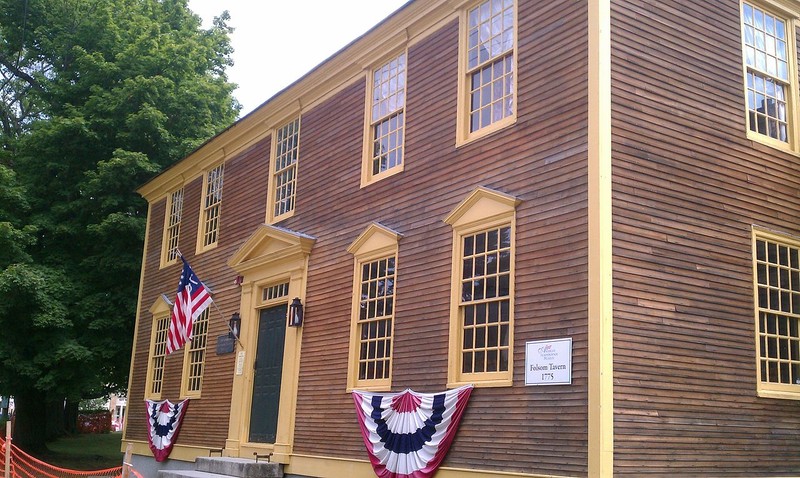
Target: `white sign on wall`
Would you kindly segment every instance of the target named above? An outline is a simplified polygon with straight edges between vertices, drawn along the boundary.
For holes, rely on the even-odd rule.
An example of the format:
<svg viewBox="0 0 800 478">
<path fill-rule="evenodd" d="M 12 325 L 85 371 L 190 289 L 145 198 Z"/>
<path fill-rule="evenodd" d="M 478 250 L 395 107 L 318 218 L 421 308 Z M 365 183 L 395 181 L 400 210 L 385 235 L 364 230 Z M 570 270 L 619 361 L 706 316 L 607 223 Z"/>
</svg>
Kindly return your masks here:
<svg viewBox="0 0 800 478">
<path fill-rule="evenodd" d="M 525 379 L 525 385 L 558 385 L 571 384 L 572 348 L 572 338 L 526 342 Z"/>
</svg>

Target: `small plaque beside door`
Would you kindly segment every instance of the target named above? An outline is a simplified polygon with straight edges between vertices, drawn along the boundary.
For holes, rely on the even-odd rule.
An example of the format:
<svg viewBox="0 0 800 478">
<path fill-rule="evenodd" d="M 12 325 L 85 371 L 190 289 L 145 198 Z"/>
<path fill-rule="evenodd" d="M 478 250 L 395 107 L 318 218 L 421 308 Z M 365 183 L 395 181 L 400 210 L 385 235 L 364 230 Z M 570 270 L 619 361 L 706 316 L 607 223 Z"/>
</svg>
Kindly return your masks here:
<svg viewBox="0 0 800 478">
<path fill-rule="evenodd" d="M 218 355 L 233 353 L 235 350 L 236 340 L 234 337 L 230 337 L 228 334 L 217 336 L 216 353 Z"/>
</svg>

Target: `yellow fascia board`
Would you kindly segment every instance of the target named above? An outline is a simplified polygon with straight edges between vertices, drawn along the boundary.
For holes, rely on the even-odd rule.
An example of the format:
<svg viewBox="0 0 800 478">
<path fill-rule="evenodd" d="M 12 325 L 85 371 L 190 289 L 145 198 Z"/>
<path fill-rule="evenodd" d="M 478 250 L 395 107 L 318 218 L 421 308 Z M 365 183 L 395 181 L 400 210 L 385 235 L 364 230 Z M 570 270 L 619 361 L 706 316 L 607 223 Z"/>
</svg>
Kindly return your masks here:
<svg viewBox="0 0 800 478">
<path fill-rule="evenodd" d="M 211 164 L 236 155 L 256 142 L 268 137 L 289 110 L 305 112 L 355 81 L 364 81 L 364 70 L 403 46 L 400 42 L 412 45 L 434 32 L 448 21 L 457 18 L 459 8 L 467 4 L 468 0 L 428 0 L 424 2 L 409 2 L 391 16 L 329 58 L 247 115 L 202 145 L 182 160 L 139 188 L 137 192 L 150 202 L 155 202 L 183 182 L 188 182 L 203 174 L 199 164 Z"/>
</svg>

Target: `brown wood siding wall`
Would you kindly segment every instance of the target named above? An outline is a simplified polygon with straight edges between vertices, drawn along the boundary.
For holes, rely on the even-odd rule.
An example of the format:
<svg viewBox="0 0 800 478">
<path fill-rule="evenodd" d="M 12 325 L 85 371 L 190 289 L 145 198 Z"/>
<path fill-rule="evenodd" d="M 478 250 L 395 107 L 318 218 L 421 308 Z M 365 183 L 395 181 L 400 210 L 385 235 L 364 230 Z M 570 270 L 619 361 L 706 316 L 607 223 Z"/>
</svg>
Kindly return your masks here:
<svg viewBox="0 0 800 478">
<path fill-rule="evenodd" d="M 345 393 L 352 290 L 353 258 L 345 249 L 374 220 L 403 234 L 399 247 L 392 390 L 442 391 L 446 387 L 452 230 L 442 219 L 477 186 L 490 187 L 522 199 L 517 209 L 514 386 L 475 389 L 446 466 L 583 477 L 587 472 L 587 79 L 586 9 L 583 3 L 566 0 L 519 1 L 518 118 L 514 126 L 455 149 L 458 54 L 458 25 L 455 20 L 408 49 L 405 171 L 361 189 L 359 185 L 366 81 L 357 81 L 302 115 L 296 215 L 277 225 L 317 237 L 309 264 L 294 447 L 295 453 L 367 460 L 350 395 Z M 268 141 L 245 154 L 226 163 L 220 247 L 189 260 L 202 280 L 217 287 L 225 320 L 238 306 L 238 292 L 228 287 L 234 276 L 224 262 L 265 217 Z M 208 361 L 202 399 L 190 408 L 180 437 L 183 445 L 224 446 L 234 357 L 228 354 Z M 142 400 L 152 319 L 147 310 L 162 291 L 174 296 L 179 266 L 158 270 L 164 210 L 163 201 L 153 205 L 131 404 Z M 524 387 L 525 341 L 572 336 L 574 343 L 572 386 Z M 180 249 L 193 252 L 200 196 L 200 181 L 187 186 Z M 168 357 L 163 398 L 177 399 L 182 358 Z M 146 439 L 144 414 L 130 413 L 128 438 Z M 224 333 L 218 314 L 211 337 Z"/>
<path fill-rule="evenodd" d="M 212 289 L 217 307 L 211 306 L 201 398 L 191 401 L 180 432 L 180 444 L 211 447 L 224 447 L 228 429 L 234 361 L 235 354 L 216 355 L 216 337 L 227 333 L 227 322 L 231 314 L 240 308 L 240 289 L 234 285 L 235 272 L 227 266 L 227 260 L 265 218 L 266 210 L 267 159 L 270 151 L 269 140 L 264 140 L 237 156 L 225 161 L 221 223 L 218 247 L 195 256 L 202 183 L 202 178 L 185 185 L 183 210 L 179 241 L 179 247 L 200 279 Z M 182 266 L 178 264 L 159 269 L 165 209 L 165 200 L 152 205 L 148 249 L 144 264 L 145 274 L 136 351 L 130 394 L 131 412 L 128 416 L 126 439 L 147 440 L 147 426 L 143 403 L 153 317 L 148 309 L 163 292 L 173 302 Z M 182 349 L 166 357 L 163 387 L 161 398 L 175 402 L 179 400 L 184 353 Z"/>
<path fill-rule="evenodd" d="M 359 189 L 365 85 L 361 80 L 302 116 L 296 215 L 279 225 L 317 237 L 310 259 L 295 436 L 295 453 L 366 459 L 350 394 L 345 393 L 352 290 L 353 258 L 345 249 L 374 220 L 400 232 L 392 390 L 442 391 L 446 387 L 452 230 L 442 219 L 477 186 L 486 186 L 519 197 L 523 202 L 517 209 L 515 369 L 513 388 L 476 388 L 445 466 L 579 476 L 586 474 L 587 325 L 586 92 L 586 8 L 578 2 L 520 1 L 519 40 L 519 112 L 517 125 L 455 150 L 458 45 L 458 24 L 453 22 L 409 49 L 405 162 L 404 172 Z M 524 387 L 524 341 L 571 336 L 575 340 L 573 386 Z"/>
<path fill-rule="evenodd" d="M 758 398 L 756 392 L 751 243 L 751 225 L 755 224 L 791 234 L 800 234 L 800 216 L 798 158 L 746 139 L 739 6 L 736 0 L 713 2 L 614 0 L 612 10 L 613 231 L 614 236 L 615 474 L 638 476 L 760 476 L 797 473 L 800 469 L 797 445 L 800 438 L 800 418 L 795 401 Z"/>
</svg>

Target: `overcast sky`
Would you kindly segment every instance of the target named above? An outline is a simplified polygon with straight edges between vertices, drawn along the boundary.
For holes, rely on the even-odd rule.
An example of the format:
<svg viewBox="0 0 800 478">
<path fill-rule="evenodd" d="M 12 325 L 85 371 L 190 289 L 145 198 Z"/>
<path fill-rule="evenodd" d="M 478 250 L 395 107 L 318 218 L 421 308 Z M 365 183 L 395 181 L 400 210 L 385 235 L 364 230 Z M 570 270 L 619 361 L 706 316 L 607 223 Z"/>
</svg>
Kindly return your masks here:
<svg viewBox="0 0 800 478">
<path fill-rule="evenodd" d="M 289 85 L 323 61 L 405 4 L 409 0 L 292 0 L 288 1 L 268 0 L 189 0 L 189 7 L 204 19 L 204 27 L 210 26 L 213 19 L 227 9 L 231 16 L 229 26 L 235 28 L 232 38 L 234 66 L 228 70 L 229 79 L 240 86 L 233 93 L 243 107 L 240 115 L 244 116 L 285 87 Z"/>
</svg>

